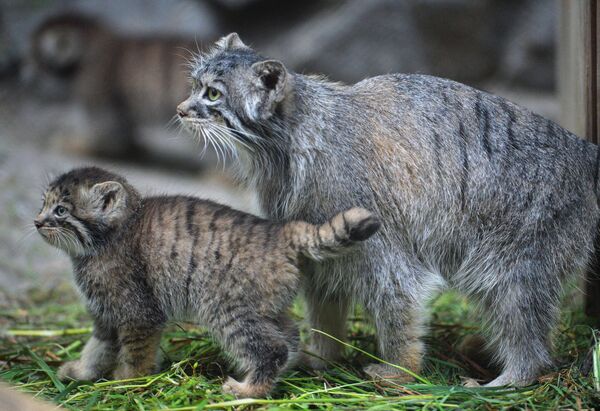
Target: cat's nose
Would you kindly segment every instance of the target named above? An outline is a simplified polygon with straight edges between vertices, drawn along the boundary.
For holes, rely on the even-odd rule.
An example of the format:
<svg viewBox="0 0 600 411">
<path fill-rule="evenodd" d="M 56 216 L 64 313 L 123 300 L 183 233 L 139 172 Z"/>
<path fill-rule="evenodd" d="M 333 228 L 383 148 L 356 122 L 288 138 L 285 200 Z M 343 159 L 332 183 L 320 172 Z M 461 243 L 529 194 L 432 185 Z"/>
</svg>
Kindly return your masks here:
<svg viewBox="0 0 600 411">
<path fill-rule="evenodd" d="M 193 116 L 195 112 L 191 107 L 190 103 L 186 100 L 178 105 L 177 108 L 177 112 L 178 116 L 182 118 L 190 116 Z"/>
<path fill-rule="evenodd" d="M 44 222 L 38 219 L 35 219 L 34 222 L 34 224 L 36 228 L 37 229 L 41 228 L 44 224 L 42 223 Z"/>
<path fill-rule="evenodd" d="M 178 105 L 177 109 L 177 113 L 179 117 L 183 117 L 182 118 L 187 116 L 187 112 L 183 109 L 182 105 L 183 103 L 179 105 Z"/>
</svg>

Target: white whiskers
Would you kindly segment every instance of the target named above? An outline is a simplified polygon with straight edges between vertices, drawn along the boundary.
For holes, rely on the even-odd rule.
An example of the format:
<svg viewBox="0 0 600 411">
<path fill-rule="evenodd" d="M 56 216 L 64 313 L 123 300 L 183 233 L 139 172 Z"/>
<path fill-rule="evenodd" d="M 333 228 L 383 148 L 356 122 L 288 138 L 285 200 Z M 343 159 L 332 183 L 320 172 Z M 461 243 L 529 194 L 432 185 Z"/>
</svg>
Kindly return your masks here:
<svg viewBox="0 0 600 411">
<path fill-rule="evenodd" d="M 257 141 L 259 137 L 247 132 L 243 132 L 214 122 L 203 121 L 192 119 L 186 120 L 196 139 L 202 138 L 204 142 L 204 147 L 200 156 L 204 155 L 208 146 L 212 146 L 217 158 L 217 162 L 222 162 L 225 169 L 227 157 L 237 160 L 239 157 L 239 149 L 241 148 L 254 152 L 254 148 L 240 138 L 236 133 Z"/>
</svg>

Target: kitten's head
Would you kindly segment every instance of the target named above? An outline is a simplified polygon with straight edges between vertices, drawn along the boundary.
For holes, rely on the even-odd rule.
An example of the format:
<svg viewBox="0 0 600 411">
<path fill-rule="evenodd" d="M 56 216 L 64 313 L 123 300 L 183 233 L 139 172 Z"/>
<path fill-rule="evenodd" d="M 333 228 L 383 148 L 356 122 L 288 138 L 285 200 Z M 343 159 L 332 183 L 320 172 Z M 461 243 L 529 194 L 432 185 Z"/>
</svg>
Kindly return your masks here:
<svg viewBox="0 0 600 411">
<path fill-rule="evenodd" d="M 139 195 L 122 177 L 99 168 L 93 167 L 73 169 L 52 181 L 44 194 L 42 208 L 34 221 L 35 226 L 40 234 L 48 243 L 61 249 L 73 256 L 79 256 L 92 253 L 99 246 L 106 243 L 109 238 L 135 211 L 139 202 Z"/>
<path fill-rule="evenodd" d="M 272 117 L 289 93 L 290 76 L 282 62 L 263 58 L 252 49 L 244 44 L 235 32 L 219 40 L 211 51 L 197 57 L 192 63 L 191 77 L 192 87 L 190 96 L 178 106 L 177 113 L 182 122 L 194 132 L 215 143 L 221 143 L 225 146 L 234 142 L 248 148 L 247 144 L 257 144 L 258 137 L 254 135 L 255 126 Z"/>
</svg>

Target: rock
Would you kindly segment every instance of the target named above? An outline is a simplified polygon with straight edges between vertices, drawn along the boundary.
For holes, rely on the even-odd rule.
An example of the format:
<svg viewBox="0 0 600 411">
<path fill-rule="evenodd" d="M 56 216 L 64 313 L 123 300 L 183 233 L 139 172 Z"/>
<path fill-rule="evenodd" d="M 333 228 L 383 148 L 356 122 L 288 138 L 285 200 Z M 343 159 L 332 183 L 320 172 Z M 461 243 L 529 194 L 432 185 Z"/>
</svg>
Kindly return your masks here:
<svg viewBox="0 0 600 411">
<path fill-rule="evenodd" d="M 384 0 L 374 0 L 368 1 L 354 0 L 320 12 L 307 22 L 296 27 L 281 38 L 276 38 L 268 51 L 302 71 L 325 73 L 335 79 L 352 82 L 374 75 L 393 72 L 421 72 L 473 83 L 486 78 L 496 68 L 498 51 L 501 43 L 494 34 L 494 2 L 490 0 L 452 0 L 448 1 L 430 0 L 415 2 Z"/>
<path fill-rule="evenodd" d="M 353 82 L 369 76 L 390 72 L 405 71 L 417 71 L 425 66 L 425 56 L 418 46 L 423 42 L 410 17 L 411 8 L 408 2 L 400 2 L 385 0 L 375 0 L 367 1 L 355 0 L 343 3 L 341 6 L 324 10 L 305 23 L 301 24 L 279 38 L 274 38 L 271 46 L 267 48 L 267 54 L 278 57 L 295 70 L 327 74 L 336 80 Z"/>
</svg>

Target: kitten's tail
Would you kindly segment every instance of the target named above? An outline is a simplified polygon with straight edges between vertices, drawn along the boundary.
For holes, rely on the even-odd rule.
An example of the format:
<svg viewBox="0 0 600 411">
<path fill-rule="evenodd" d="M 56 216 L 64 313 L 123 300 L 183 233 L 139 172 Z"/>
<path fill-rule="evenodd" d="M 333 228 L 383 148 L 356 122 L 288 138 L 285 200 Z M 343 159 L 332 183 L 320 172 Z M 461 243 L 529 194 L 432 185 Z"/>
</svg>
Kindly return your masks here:
<svg viewBox="0 0 600 411">
<path fill-rule="evenodd" d="M 289 224 L 291 245 L 308 257 L 317 261 L 343 254 L 354 245 L 367 239 L 377 232 L 381 224 L 378 218 L 368 211 L 361 208 L 353 208 L 338 214 L 324 224 L 318 226 L 303 222 L 294 222 Z"/>
</svg>

